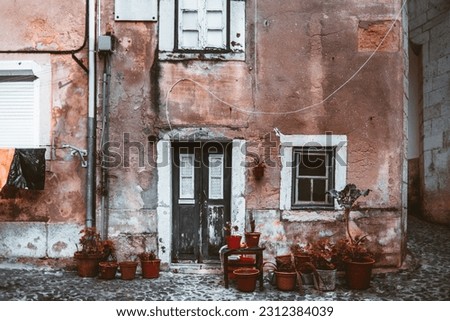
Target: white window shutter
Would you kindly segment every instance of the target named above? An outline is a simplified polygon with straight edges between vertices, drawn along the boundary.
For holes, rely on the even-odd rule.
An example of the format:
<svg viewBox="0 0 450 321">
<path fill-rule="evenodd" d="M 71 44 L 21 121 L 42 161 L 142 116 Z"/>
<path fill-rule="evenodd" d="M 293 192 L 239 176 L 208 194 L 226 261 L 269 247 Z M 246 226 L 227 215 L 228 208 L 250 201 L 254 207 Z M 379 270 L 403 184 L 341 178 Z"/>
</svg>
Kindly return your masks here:
<svg viewBox="0 0 450 321">
<path fill-rule="evenodd" d="M 245 8 L 246 2 L 241 0 L 231 0 L 230 5 L 230 15 L 231 19 L 230 30 L 230 48 L 233 52 L 238 54 L 245 52 L 245 44 L 246 40 L 245 33 Z M 244 54 L 240 58 L 245 59 Z"/>
<path fill-rule="evenodd" d="M 38 124 L 39 124 L 38 113 L 36 109 L 36 98 L 35 85 L 33 81 L 28 81 L 24 82 L 0 82 L 0 147 L 35 147 L 39 145 Z"/>
<path fill-rule="evenodd" d="M 245 60 L 245 13 L 246 1 L 242 0 L 233 0 L 229 1 L 230 5 L 229 12 L 227 12 L 227 0 L 180 0 L 178 8 L 178 12 L 176 12 L 175 0 L 159 0 L 159 59 L 164 60 L 202 59 L 206 59 Z M 200 12 L 204 12 L 197 18 L 199 26 L 195 28 L 188 28 L 184 30 L 179 26 L 175 26 L 176 16 L 178 15 L 179 22 L 184 19 L 180 13 L 181 8 L 191 9 L 196 8 Z M 199 52 L 183 52 L 182 54 L 176 53 L 177 49 L 184 49 L 196 51 L 200 51 L 212 48 L 225 49 L 229 48 L 231 52 L 211 51 L 205 53 Z M 229 38 L 228 40 L 227 29 L 229 29 Z M 220 15 L 223 19 L 217 19 Z M 227 21 L 231 23 L 227 27 Z M 226 15 L 229 14 L 229 20 Z"/>
</svg>

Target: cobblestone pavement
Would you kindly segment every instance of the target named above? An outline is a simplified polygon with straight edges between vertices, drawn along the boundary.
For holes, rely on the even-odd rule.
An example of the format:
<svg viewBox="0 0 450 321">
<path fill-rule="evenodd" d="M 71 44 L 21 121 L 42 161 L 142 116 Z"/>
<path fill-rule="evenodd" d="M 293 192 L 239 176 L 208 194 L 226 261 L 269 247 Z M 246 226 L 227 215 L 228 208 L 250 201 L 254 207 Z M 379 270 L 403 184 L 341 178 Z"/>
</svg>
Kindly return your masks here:
<svg viewBox="0 0 450 321">
<path fill-rule="evenodd" d="M 137 301 L 141 300 L 176 301 L 198 300 L 225 301 L 255 300 L 260 301 L 333 300 L 340 301 L 363 300 L 431 300 L 435 301 L 450 300 L 450 228 L 426 223 L 411 216 L 408 224 L 409 234 L 407 262 L 403 268 L 395 271 L 374 273 L 370 288 L 362 291 L 351 291 L 347 289 L 344 282 L 339 277 L 336 291 L 320 292 L 306 286 L 302 295 L 298 291 L 286 292 L 279 291 L 266 281 L 264 291 L 257 290 L 252 293 L 239 292 L 232 283 L 229 288 L 225 290 L 222 275 L 212 274 L 162 272 L 158 279 L 142 279 L 139 274 L 133 281 L 124 281 L 119 278 L 109 281 L 92 278 L 80 278 L 73 272 L 60 268 L 40 267 L 4 260 L 0 264 L 0 301 L 10 300 L 31 301 L 66 300 Z"/>
</svg>

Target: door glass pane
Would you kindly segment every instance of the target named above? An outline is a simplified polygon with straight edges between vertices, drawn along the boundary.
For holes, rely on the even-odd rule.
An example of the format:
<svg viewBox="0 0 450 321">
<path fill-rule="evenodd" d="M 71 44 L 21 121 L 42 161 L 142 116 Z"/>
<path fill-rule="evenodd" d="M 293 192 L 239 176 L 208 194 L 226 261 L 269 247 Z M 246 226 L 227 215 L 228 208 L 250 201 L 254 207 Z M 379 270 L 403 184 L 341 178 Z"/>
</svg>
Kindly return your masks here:
<svg viewBox="0 0 450 321">
<path fill-rule="evenodd" d="M 194 198 L 194 154 L 180 154 L 180 169 L 179 171 L 180 175 L 179 179 L 180 185 L 180 199 L 190 199 Z"/>
<path fill-rule="evenodd" d="M 210 155 L 209 158 L 209 199 L 223 199 L 223 155 Z"/>
</svg>

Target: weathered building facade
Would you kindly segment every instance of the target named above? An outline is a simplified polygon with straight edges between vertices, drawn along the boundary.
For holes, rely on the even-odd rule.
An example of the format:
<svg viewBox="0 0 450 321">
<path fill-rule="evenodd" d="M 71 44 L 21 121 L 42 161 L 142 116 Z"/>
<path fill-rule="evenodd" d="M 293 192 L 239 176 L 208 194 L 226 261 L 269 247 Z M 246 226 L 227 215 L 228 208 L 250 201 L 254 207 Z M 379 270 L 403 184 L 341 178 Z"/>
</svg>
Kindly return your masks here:
<svg viewBox="0 0 450 321">
<path fill-rule="evenodd" d="M 410 51 L 410 118 L 409 125 L 410 151 L 409 155 L 410 171 L 410 207 L 417 210 L 417 214 L 431 221 L 443 224 L 450 224 L 450 186 L 449 181 L 450 133 L 450 35 L 448 31 L 450 26 L 450 3 L 444 0 L 439 1 L 409 1 L 410 30 L 409 37 L 411 42 Z"/>
<path fill-rule="evenodd" d="M 242 0 L 180 1 L 170 0 L 150 1 L 98 0 L 94 3 L 66 1 L 31 4 L 26 1 L 15 1 L 3 6 L 1 23 L 8 34 L 0 40 L 0 69 L 20 76 L 18 65 L 29 65 L 39 84 L 39 117 L 47 121 L 35 131 L 42 134 L 41 141 L 20 146 L 5 142 L 3 147 L 46 147 L 46 177 L 44 190 L 2 190 L 0 217 L 0 256 L 70 257 L 76 249 L 80 230 L 88 220 L 117 244 L 119 258 L 132 257 L 144 249 L 155 249 L 164 263 L 205 262 L 218 259 L 218 250 L 223 244 L 223 226 L 227 220 L 237 224 L 241 233 L 247 228 L 249 216 L 255 218 L 267 258 L 288 252 L 290 245 L 327 237 L 336 240 L 345 236 L 342 210 L 325 192 L 331 188 L 342 189 L 348 182 L 372 191 L 352 213 L 352 229 L 357 233 L 369 235 L 379 266 L 399 266 L 405 253 L 407 192 L 408 28 L 405 4 L 401 0 L 289 1 Z M 91 121 L 94 121 L 97 156 L 93 187 L 83 161 L 92 165 L 93 150 L 88 147 Z M 253 169 L 260 162 L 264 163 L 264 176 L 257 176 Z M 88 21 L 97 26 L 93 32 L 86 25 Z M 76 149 L 88 150 L 85 157 Z"/>
</svg>

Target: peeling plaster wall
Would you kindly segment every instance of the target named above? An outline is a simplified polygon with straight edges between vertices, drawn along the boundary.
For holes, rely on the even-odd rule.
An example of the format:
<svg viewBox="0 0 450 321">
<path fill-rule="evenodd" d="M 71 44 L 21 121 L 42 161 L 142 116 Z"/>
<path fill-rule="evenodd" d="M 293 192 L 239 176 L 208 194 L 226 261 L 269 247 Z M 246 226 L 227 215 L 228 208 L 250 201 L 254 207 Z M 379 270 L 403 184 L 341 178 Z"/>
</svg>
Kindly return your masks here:
<svg viewBox="0 0 450 321">
<path fill-rule="evenodd" d="M 246 61 L 192 60 L 158 61 L 158 22 L 114 21 L 114 0 L 103 0 L 102 4 L 98 34 L 111 34 L 114 41 L 111 58 L 110 137 L 113 164 L 107 170 L 109 207 L 107 218 L 100 206 L 101 188 L 98 193 L 97 221 L 106 220 L 108 236 L 116 242 L 120 259 L 131 258 L 144 249 L 157 249 L 167 264 L 170 250 L 171 222 L 170 195 L 157 173 L 170 175 L 169 164 L 156 170 L 155 160 L 164 156 L 157 153 L 155 141 L 177 137 L 194 137 L 235 141 L 247 148 L 245 156 L 250 163 L 261 155 L 268 165 L 262 178 L 256 179 L 250 166 L 234 171 L 246 181 L 243 190 L 236 198 L 233 215 L 242 218 L 252 211 L 262 235 L 261 242 L 267 247 L 266 258 L 287 251 L 293 242 L 304 242 L 318 235 L 336 238 L 344 235 L 340 211 L 280 211 L 280 173 L 279 140 L 273 132 L 275 126 L 285 135 L 315 134 L 320 135 L 330 132 L 348 137 L 348 181 L 374 191 L 360 202 L 361 209 L 354 213 L 354 227 L 374 237 L 374 245 L 380 252 L 378 265 L 400 265 L 402 184 L 403 148 L 403 63 L 401 23 L 396 25 L 385 46 L 353 77 L 368 58 L 371 50 L 400 8 L 400 0 L 363 1 L 359 0 L 331 1 L 246 1 Z M 48 161 L 47 189 L 34 194 L 32 202 L 9 200 L 10 206 L 17 206 L 23 221 L 31 222 L 35 218 L 49 228 L 52 223 L 70 222 L 71 235 L 83 221 L 85 172 L 66 150 L 55 149 L 55 159 Z M 86 134 L 87 76 L 69 56 L 52 55 L 53 124 L 55 147 L 67 142 L 84 148 Z M 80 26 L 84 10 L 77 6 L 77 19 L 61 20 L 71 38 L 59 44 L 62 34 L 55 35 L 51 47 L 71 46 L 83 38 Z M 47 254 L 72 256 L 73 248 L 55 233 L 47 235 Z M 104 57 L 98 56 L 97 83 L 101 89 Z M 36 47 L 36 41 L 26 41 L 22 34 L 16 34 L 25 44 L 17 48 Z M 13 209 L 5 210 L 2 219 L 11 222 Z M 78 55 L 85 59 L 85 50 Z M 236 187 L 243 183 L 234 181 Z"/>
<path fill-rule="evenodd" d="M 28 256 L 41 257 L 45 256 L 62 257 L 73 255 L 78 238 L 78 233 L 84 223 L 85 209 L 84 192 L 86 170 L 80 166 L 80 159 L 70 154 L 70 150 L 61 148 L 63 144 L 70 144 L 82 148 L 86 147 L 87 83 L 87 75 L 79 65 L 71 58 L 70 54 L 58 54 L 59 51 L 69 51 L 81 48 L 84 42 L 85 30 L 85 1 L 56 1 L 44 0 L 39 2 L 17 1 L 4 1 L 0 15 L 0 27 L 4 31 L 0 41 L 0 59 L 4 61 L 13 60 L 30 60 L 39 64 L 49 64 L 51 74 L 48 81 L 40 83 L 52 97 L 44 97 L 50 104 L 50 132 L 44 134 L 50 136 L 50 144 L 47 148 L 46 176 L 45 189 L 41 191 L 23 190 L 3 190 L 0 196 L 0 224 L 1 234 L 0 256 Z M 87 65 L 86 50 L 81 50 L 75 55 Z"/>
<path fill-rule="evenodd" d="M 157 199 L 156 144 L 148 137 L 157 135 L 155 110 L 158 110 L 158 98 L 154 93 L 159 77 L 154 74 L 157 67 L 155 61 L 157 24 L 153 23 L 122 21 L 114 21 L 114 1 L 101 1 L 101 22 L 98 33 L 102 35 L 111 34 L 113 41 L 113 52 L 111 56 L 111 82 L 109 104 L 109 138 L 112 161 L 107 167 L 109 215 L 105 218 L 100 205 L 97 213 L 98 221 L 107 220 L 107 234 L 117 245 L 118 259 L 135 258 L 136 254 L 144 250 L 157 250 L 157 226 L 156 215 Z M 104 70 L 103 66 L 104 58 L 99 55 L 98 84 L 102 81 Z M 98 195 L 99 201 L 102 195 Z"/>
<path fill-rule="evenodd" d="M 422 148 L 419 162 L 422 205 L 422 216 L 428 220 L 443 224 L 450 225 L 450 184 L 449 180 L 450 136 L 450 36 L 448 31 L 450 27 L 450 4 L 447 0 L 427 1 L 410 0 L 408 4 L 410 15 L 410 39 L 415 45 L 420 46 L 422 51 L 423 97 L 421 116 L 421 133 L 423 137 L 421 143 Z"/>
<path fill-rule="evenodd" d="M 395 23 L 390 34 L 383 39 L 401 8 L 401 1 L 353 1 L 325 2 L 321 1 L 295 2 L 247 1 L 246 12 L 248 40 L 245 63 L 238 62 L 178 61 L 161 62 L 161 109 L 159 115 L 164 130 L 170 133 L 170 127 L 194 127 L 213 132 L 222 131 L 230 139 L 237 137 L 243 138 L 246 142 L 249 159 L 258 154 L 272 165 L 265 168 L 264 178 L 257 180 L 248 167 L 245 197 L 247 213 L 252 210 L 262 234 L 261 242 L 268 248 L 265 255 L 269 258 L 288 250 L 291 243 L 298 241 L 304 242 L 318 236 L 329 236 L 335 239 L 344 236 L 343 224 L 339 219 L 342 211 L 281 211 L 279 206 L 280 178 L 279 141 L 272 129 L 276 127 L 285 135 L 330 133 L 348 136 L 348 181 L 362 188 L 372 188 L 371 194 L 359 202 L 361 209 L 355 217 L 354 228 L 371 236 L 374 241 L 374 248 L 380 252 L 378 265 L 397 266 L 402 262 L 400 246 L 404 239 L 402 200 L 404 156 L 404 98 L 403 94 L 404 46 L 402 15 Z M 382 38 L 384 42 L 366 65 L 368 58 Z M 288 112 L 304 109 L 294 113 Z"/>
</svg>

